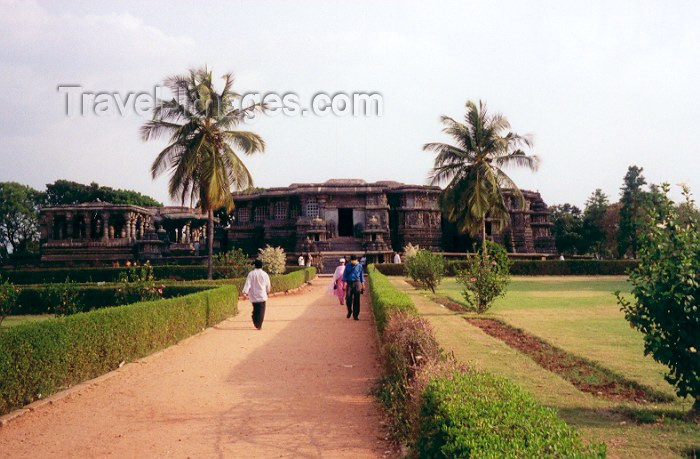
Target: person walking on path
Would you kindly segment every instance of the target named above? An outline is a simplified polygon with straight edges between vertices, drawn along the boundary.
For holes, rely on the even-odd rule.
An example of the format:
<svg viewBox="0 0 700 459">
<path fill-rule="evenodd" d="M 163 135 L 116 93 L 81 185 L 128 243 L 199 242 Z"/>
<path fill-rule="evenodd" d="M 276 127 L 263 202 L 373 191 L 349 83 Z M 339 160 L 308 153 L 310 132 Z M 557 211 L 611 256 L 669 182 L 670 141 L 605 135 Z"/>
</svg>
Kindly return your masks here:
<svg viewBox="0 0 700 459">
<path fill-rule="evenodd" d="M 262 260 L 255 260 L 255 269 L 250 272 L 247 277 L 242 291 L 243 295 L 249 298 L 253 306 L 252 320 L 255 327 L 259 330 L 262 328 L 265 312 L 266 304 L 271 288 L 270 279 L 268 275 L 262 268 Z"/>
<path fill-rule="evenodd" d="M 341 306 L 344 305 L 346 286 L 345 282 L 343 280 L 345 269 L 345 258 L 340 258 L 338 267 L 337 266 L 333 275 L 333 283 L 329 286 L 332 290 L 332 294 L 337 297 Z"/>
<path fill-rule="evenodd" d="M 352 255 L 350 259 L 350 264 L 346 266 L 343 276 L 343 280 L 346 284 L 346 295 L 347 316 L 348 320 L 352 314 L 354 320 L 359 320 L 360 306 L 360 295 L 364 293 L 364 271 L 362 266 L 358 261 L 356 256 Z"/>
</svg>

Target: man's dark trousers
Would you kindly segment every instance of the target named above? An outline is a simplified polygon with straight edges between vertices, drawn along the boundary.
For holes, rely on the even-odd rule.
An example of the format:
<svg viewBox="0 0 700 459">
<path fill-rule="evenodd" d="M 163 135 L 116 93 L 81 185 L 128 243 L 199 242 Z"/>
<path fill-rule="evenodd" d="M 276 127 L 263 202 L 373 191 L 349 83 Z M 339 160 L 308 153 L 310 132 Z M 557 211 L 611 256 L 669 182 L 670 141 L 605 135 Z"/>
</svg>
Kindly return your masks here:
<svg viewBox="0 0 700 459">
<path fill-rule="evenodd" d="M 259 330 L 262 326 L 265 314 L 266 302 L 253 302 L 253 309 L 252 318 L 254 325 Z"/>
<path fill-rule="evenodd" d="M 346 303 L 348 315 L 352 314 L 354 319 L 358 319 L 360 311 L 360 298 L 362 287 L 362 282 L 356 281 L 349 284 L 347 290 L 346 299 Z"/>
</svg>

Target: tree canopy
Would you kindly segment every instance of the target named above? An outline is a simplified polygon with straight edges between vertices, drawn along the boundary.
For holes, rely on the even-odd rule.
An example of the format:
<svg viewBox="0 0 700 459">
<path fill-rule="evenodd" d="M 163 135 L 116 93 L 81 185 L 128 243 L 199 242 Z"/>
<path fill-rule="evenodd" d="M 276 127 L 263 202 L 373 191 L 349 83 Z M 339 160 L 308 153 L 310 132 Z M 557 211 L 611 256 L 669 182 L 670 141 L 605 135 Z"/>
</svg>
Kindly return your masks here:
<svg viewBox="0 0 700 459">
<path fill-rule="evenodd" d="M 135 191 L 120 189 L 114 189 L 110 187 L 102 186 L 94 182 L 88 185 L 66 180 L 58 180 L 53 183 L 46 185 L 46 204 L 51 206 L 56 205 L 69 205 L 90 202 L 106 202 L 114 204 L 132 204 L 130 205 L 161 207 L 163 204 L 150 197 Z"/>
</svg>

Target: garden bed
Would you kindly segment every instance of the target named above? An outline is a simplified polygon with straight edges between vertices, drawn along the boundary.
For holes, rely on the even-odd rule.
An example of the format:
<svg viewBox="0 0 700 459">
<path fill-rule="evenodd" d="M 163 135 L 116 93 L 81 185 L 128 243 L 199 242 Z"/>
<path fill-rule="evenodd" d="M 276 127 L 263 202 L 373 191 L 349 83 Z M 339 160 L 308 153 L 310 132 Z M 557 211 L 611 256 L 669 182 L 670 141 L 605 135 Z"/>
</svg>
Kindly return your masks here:
<svg viewBox="0 0 700 459">
<path fill-rule="evenodd" d="M 649 402 L 669 402 L 673 400 L 671 396 L 629 380 L 611 371 L 585 359 L 571 354 L 519 329 L 510 326 L 496 319 L 464 317 L 469 323 L 479 328 L 489 335 L 499 339 L 511 347 L 525 354 L 542 367 L 564 378 L 582 391 L 611 400 L 620 401 Z"/>
</svg>

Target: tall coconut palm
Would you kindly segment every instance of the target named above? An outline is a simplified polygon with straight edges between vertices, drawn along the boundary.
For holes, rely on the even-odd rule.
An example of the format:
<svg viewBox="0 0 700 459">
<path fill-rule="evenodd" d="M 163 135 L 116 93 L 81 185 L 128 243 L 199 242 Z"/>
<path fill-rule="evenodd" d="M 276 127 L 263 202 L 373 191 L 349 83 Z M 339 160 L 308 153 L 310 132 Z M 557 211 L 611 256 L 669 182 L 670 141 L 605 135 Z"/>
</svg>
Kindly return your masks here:
<svg viewBox="0 0 700 459">
<path fill-rule="evenodd" d="M 163 82 L 175 97 L 169 100 L 160 100 L 153 112 L 153 118 L 141 127 L 142 140 L 147 141 L 169 134 L 169 144 L 161 151 L 152 164 L 151 171 L 154 179 L 166 171 L 170 171 L 169 194 L 174 199 L 178 199 L 184 204 L 188 198 L 191 206 L 198 200 L 201 207 L 208 214 L 208 278 L 212 280 L 213 272 L 214 211 L 223 207 L 233 209 L 232 190 L 247 189 L 253 185 L 252 176 L 235 150 L 247 155 L 264 151 L 265 144 L 262 138 L 255 133 L 235 129 L 244 118 L 262 107 L 259 103 L 243 108 L 236 108 L 235 101 L 241 96 L 232 90 L 234 79 L 231 74 L 223 75 L 224 84 L 220 93 L 215 90 L 210 70 L 205 68 L 189 70 L 188 74 L 169 77 Z"/>
<path fill-rule="evenodd" d="M 510 132 L 510 125 L 506 118 L 500 114 L 489 114 L 485 104 L 480 101 L 478 107 L 473 101 L 466 101 L 467 112 L 463 124 L 447 116 L 440 117 L 444 126 L 443 131 L 454 139 L 454 145 L 443 143 L 429 143 L 424 145 L 423 150 L 437 153 L 429 179 L 431 184 L 437 185 L 448 182 L 441 201 L 449 220 L 456 223 L 459 231 L 473 235 L 481 233 L 482 247 L 486 245 L 486 218 L 505 223 L 509 217 L 507 204 L 505 199 L 507 190 L 513 194 L 521 207 L 524 206 L 524 198 L 518 187 L 502 168 L 511 165 L 526 167 L 533 171 L 537 169 L 539 160 L 536 155 L 527 155 L 520 147 L 531 147 L 531 141 L 526 137 Z"/>
</svg>

